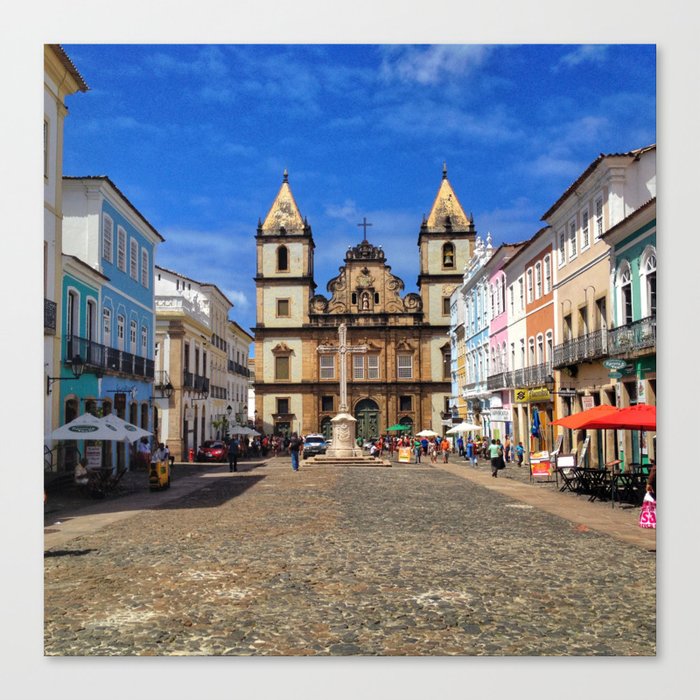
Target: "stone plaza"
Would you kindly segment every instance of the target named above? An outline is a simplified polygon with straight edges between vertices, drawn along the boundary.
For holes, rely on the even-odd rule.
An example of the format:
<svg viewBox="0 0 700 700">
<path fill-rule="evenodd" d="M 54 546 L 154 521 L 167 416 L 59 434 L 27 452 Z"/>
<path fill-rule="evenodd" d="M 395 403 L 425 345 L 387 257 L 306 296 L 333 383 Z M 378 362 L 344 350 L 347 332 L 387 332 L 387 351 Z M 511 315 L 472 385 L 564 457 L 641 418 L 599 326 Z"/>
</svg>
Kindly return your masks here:
<svg viewBox="0 0 700 700">
<path fill-rule="evenodd" d="M 451 464 L 392 464 L 391 468 L 317 466 L 303 463 L 298 473 L 292 472 L 288 457 L 243 462 L 239 473 L 229 473 L 226 466 L 175 465 L 171 492 L 148 494 L 146 473 L 132 473 L 133 493 L 81 507 L 47 512 L 45 523 L 45 655 L 420 656 L 646 656 L 656 655 L 656 570 L 655 533 L 636 527 L 637 509 L 625 509 L 563 493 L 551 485 L 528 483 L 527 470 L 510 465 L 499 479 L 491 479 L 484 463 L 475 469 L 453 456 Z"/>
</svg>

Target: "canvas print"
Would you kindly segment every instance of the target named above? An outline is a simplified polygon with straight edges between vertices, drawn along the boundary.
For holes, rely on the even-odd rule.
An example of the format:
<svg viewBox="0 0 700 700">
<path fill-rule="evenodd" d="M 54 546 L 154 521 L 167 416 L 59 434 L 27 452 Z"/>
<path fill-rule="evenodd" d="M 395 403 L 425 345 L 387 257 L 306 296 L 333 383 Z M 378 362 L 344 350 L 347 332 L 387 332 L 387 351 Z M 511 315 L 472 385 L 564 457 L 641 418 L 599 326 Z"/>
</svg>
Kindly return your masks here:
<svg viewBox="0 0 700 700">
<path fill-rule="evenodd" d="M 649 45 L 46 44 L 44 51 L 44 655 L 55 656 L 407 657 L 656 656 L 656 46 Z"/>
</svg>

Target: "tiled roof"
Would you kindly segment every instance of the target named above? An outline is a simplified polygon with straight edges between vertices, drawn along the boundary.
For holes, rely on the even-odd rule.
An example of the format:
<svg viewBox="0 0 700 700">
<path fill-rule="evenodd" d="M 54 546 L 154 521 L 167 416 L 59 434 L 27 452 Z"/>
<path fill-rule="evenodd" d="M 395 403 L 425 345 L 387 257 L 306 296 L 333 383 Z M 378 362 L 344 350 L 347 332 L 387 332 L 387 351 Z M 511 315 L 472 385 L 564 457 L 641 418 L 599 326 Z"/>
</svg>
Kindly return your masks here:
<svg viewBox="0 0 700 700">
<path fill-rule="evenodd" d="M 81 75 L 65 51 L 60 44 L 49 44 L 56 54 L 59 60 L 75 79 L 81 92 L 87 92 L 89 88 Z"/>
<path fill-rule="evenodd" d="M 128 199 L 111 180 L 108 176 L 104 175 L 100 176 L 64 176 L 63 180 L 73 180 L 77 181 L 86 180 L 102 181 L 108 183 L 123 200 L 132 210 L 163 243 L 166 240 L 161 235 L 148 221 Z"/>
<path fill-rule="evenodd" d="M 642 214 L 646 210 L 656 203 L 656 197 L 653 197 L 636 209 L 626 217 L 612 227 L 601 236 L 604 240 L 621 227 Z"/>
<path fill-rule="evenodd" d="M 616 157 L 629 157 L 633 159 L 637 159 L 643 154 L 649 151 L 656 149 L 656 143 L 651 145 L 624 153 L 618 153 L 600 154 L 567 189 L 559 198 L 555 203 L 540 219 L 545 220 L 555 212 L 559 208 L 572 192 L 574 192 L 577 188 L 598 166 L 604 159 Z"/>
</svg>

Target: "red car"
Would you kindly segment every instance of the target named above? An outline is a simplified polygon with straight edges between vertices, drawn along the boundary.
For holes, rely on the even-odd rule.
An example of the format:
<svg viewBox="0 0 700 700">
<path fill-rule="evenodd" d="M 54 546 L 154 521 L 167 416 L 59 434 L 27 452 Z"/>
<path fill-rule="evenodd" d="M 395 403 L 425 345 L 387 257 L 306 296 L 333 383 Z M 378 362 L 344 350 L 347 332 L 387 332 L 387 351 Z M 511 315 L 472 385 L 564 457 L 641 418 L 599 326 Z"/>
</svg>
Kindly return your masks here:
<svg viewBox="0 0 700 700">
<path fill-rule="evenodd" d="M 226 462 L 228 457 L 228 449 L 225 443 L 221 441 L 205 441 L 198 449 L 196 461 L 211 462 Z"/>
</svg>

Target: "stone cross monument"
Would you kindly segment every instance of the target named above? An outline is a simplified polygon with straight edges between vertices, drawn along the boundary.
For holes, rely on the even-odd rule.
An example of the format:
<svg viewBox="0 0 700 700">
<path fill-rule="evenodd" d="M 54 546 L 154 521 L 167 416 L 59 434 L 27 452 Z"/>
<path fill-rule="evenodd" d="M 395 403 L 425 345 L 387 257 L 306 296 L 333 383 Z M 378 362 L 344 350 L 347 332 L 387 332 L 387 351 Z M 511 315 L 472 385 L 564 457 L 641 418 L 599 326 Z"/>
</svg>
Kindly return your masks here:
<svg viewBox="0 0 700 700">
<path fill-rule="evenodd" d="M 353 354 L 366 353 L 369 348 L 365 345 L 352 346 L 347 344 L 347 328 L 345 323 L 341 323 L 338 330 L 339 338 L 339 346 L 327 345 L 319 345 L 316 352 L 330 354 L 337 354 L 339 359 L 340 401 L 338 414 L 331 420 L 333 432 L 333 443 L 326 454 L 331 457 L 345 457 L 362 456 L 362 451 L 355 445 L 356 419 L 348 412 L 347 389 L 347 354 Z"/>
</svg>

